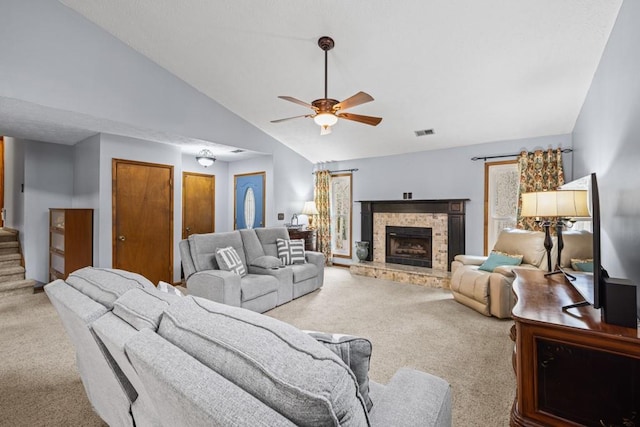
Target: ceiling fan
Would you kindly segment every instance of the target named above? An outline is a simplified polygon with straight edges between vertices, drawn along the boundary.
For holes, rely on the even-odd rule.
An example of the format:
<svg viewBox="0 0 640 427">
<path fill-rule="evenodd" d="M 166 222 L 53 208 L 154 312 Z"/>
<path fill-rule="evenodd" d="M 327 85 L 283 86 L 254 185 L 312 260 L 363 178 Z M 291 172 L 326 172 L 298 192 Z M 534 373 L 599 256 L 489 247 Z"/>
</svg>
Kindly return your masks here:
<svg viewBox="0 0 640 427">
<path fill-rule="evenodd" d="M 327 36 L 323 36 L 318 41 L 318 45 L 325 53 L 325 85 L 324 98 L 317 99 L 311 102 L 311 104 L 289 96 L 279 96 L 279 98 L 313 109 L 314 113 L 270 121 L 273 123 L 277 123 L 288 120 L 303 117 L 309 117 L 314 119 L 315 123 L 321 127 L 320 135 L 325 135 L 331 133 L 331 127 L 337 123 L 338 118 L 350 120 L 374 126 L 378 125 L 383 118 L 347 113 L 341 111 L 375 100 L 370 95 L 362 91 L 342 101 L 328 98 L 327 91 L 327 61 L 328 51 L 334 47 L 334 40 Z"/>
</svg>

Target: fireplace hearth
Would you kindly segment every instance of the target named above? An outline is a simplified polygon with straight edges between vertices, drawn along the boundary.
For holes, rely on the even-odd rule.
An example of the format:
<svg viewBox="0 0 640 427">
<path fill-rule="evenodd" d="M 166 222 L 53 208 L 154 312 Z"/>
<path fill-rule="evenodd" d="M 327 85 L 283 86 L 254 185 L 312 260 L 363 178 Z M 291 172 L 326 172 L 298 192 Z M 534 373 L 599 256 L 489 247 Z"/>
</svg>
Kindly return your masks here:
<svg viewBox="0 0 640 427">
<path fill-rule="evenodd" d="M 386 226 L 386 245 L 385 262 L 399 264 L 432 268 L 432 229 L 425 227 L 412 227 Z"/>
</svg>

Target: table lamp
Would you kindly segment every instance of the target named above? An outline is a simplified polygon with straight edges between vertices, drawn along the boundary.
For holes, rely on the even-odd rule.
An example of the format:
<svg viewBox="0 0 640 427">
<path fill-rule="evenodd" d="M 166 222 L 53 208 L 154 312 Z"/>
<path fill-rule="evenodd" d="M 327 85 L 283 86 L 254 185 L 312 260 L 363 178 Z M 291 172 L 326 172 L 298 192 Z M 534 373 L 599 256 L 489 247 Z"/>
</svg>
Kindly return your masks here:
<svg viewBox="0 0 640 427">
<path fill-rule="evenodd" d="M 301 214 L 307 215 L 309 219 L 308 226 L 309 229 L 313 229 L 313 220 L 314 216 L 319 214 L 314 201 L 306 201 L 304 204 Z"/>
<path fill-rule="evenodd" d="M 522 193 L 522 204 L 521 217 L 535 217 L 536 221 L 540 221 L 545 233 L 545 237 L 544 246 L 547 252 L 547 264 L 549 273 L 547 275 L 558 273 L 565 273 L 560 269 L 561 263 L 561 253 L 564 246 L 562 235 L 562 228 L 566 226 L 569 227 L 566 222 L 575 222 L 575 218 L 580 218 L 589 217 L 588 199 L 587 190 L 560 190 L 556 191 L 545 191 L 526 193 Z M 551 265 L 551 251 L 553 244 L 550 234 L 550 227 L 552 224 L 550 218 L 556 218 L 555 222 L 557 237 L 557 245 L 558 247 L 556 268 L 552 272 Z"/>
</svg>

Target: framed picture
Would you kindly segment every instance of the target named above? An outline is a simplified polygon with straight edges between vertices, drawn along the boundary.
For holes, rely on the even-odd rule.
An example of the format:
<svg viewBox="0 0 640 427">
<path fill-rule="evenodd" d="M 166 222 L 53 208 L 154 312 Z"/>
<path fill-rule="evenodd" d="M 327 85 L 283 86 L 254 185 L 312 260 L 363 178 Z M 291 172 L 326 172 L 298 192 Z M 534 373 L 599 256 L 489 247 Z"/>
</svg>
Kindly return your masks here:
<svg viewBox="0 0 640 427">
<path fill-rule="evenodd" d="M 485 246 L 484 251 L 486 256 L 494 245 L 501 230 L 508 228 L 515 228 L 517 221 L 517 212 L 519 185 L 519 177 L 518 164 L 517 160 L 508 160 L 510 161 L 489 162 L 485 163 L 485 201 L 484 199 L 485 221 L 484 240 Z"/>
<path fill-rule="evenodd" d="M 331 243 L 333 257 L 352 258 L 351 248 L 352 244 L 352 175 L 350 172 L 343 174 L 332 174 L 330 181 L 330 207 L 331 229 L 332 242 Z"/>
<path fill-rule="evenodd" d="M 251 229 L 265 226 L 265 190 L 266 172 L 255 172 L 251 173 L 234 175 L 234 229 Z"/>
</svg>

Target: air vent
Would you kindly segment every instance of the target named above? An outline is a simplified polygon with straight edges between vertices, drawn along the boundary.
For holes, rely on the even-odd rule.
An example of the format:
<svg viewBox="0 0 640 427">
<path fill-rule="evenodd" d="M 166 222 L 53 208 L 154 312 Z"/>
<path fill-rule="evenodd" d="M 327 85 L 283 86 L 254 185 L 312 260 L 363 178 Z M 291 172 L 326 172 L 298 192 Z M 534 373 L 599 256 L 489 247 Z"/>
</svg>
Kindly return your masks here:
<svg viewBox="0 0 640 427">
<path fill-rule="evenodd" d="M 414 131 L 416 137 L 431 135 L 435 134 L 433 129 L 426 129 L 424 130 L 420 130 Z"/>
<path fill-rule="evenodd" d="M 235 153 L 236 154 L 244 152 L 246 150 L 241 149 L 238 149 L 231 151 L 231 153 Z"/>
</svg>

